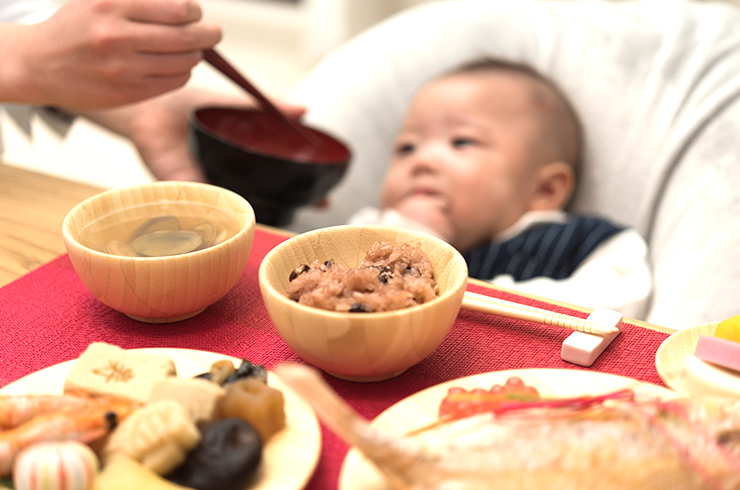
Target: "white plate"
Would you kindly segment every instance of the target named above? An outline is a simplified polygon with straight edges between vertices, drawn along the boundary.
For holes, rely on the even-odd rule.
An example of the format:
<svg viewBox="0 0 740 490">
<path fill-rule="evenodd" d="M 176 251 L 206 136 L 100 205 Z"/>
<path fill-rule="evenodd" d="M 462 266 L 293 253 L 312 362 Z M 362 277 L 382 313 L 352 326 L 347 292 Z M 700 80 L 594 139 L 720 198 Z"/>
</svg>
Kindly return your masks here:
<svg viewBox="0 0 740 490">
<path fill-rule="evenodd" d="M 453 380 L 428 388 L 398 402 L 375 418 L 371 425 L 390 434 L 401 435 L 430 424 L 436 420 L 439 405 L 450 387 L 457 386 L 468 389 L 475 388 L 489 388 L 494 384 L 503 384 L 510 376 L 518 376 L 528 385 L 535 386 L 543 397 L 565 397 L 600 394 L 627 388 L 643 393 L 666 398 L 675 397 L 675 393 L 665 388 L 626 377 L 584 370 L 552 369 L 523 369 L 491 372 Z M 343 464 L 339 479 L 339 490 L 391 490 L 377 469 L 358 450 L 353 448 L 349 452 Z"/>
<path fill-rule="evenodd" d="M 283 393 L 285 402 L 286 426 L 283 430 L 273 436 L 264 447 L 263 459 L 257 477 L 248 490 L 295 490 L 303 488 L 315 470 L 321 450 L 321 435 L 319 426 L 313 410 L 275 375 L 268 372 L 268 383 Z M 75 361 L 68 361 L 35 372 L 8 385 L 0 390 L 0 394 L 60 394 L 65 380 Z M 242 360 L 225 355 L 203 351 L 166 348 L 136 349 L 137 350 L 169 356 L 175 363 L 179 377 L 190 377 L 208 371 L 212 363 L 218 360 L 229 359 L 238 366 Z"/>
<path fill-rule="evenodd" d="M 684 395 L 688 396 L 688 394 L 681 385 L 681 371 L 683 366 L 684 360 L 687 355 L 693 355 L 700 335 L 705 335 L 712 336 L 716 329 L 718 322 L 711 322 L 690 327 L 678 331 L 669 336 L 661 345 L 656 352 L 656 368 L 659 375 L 666 385 L 678 392 Z"/>
</svg>

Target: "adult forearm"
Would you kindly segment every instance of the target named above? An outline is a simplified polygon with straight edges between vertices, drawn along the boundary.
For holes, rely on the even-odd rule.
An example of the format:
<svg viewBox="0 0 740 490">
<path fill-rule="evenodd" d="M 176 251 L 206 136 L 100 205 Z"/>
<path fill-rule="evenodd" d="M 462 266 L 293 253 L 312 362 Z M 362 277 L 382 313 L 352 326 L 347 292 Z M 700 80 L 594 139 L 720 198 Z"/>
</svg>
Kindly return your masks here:
<svg viewBox="0 0 740 490">
<path fill-rule="evenodd" d="M 0 23 L 0 58 L 2 65 L 0 72 L 0 102 L 26 104 L 44 104 L 43 96 L 39 93 L 25 55 L 24 38 L 29 27 L 24 25 L 5 23 Z"/>
</svg>

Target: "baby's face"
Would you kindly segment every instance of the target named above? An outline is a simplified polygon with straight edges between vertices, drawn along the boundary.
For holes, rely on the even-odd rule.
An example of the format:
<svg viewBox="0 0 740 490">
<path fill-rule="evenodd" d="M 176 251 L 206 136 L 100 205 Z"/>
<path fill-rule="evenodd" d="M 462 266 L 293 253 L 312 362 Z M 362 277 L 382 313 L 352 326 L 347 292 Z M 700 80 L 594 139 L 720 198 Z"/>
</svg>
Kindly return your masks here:
<svg viewBox="0 0 740 490">
<path fill-rule="evenodd" d="M 539 129 L 536 112 L 530 94 L 532 82 L 521 76 L 495 72 L 456 75 L 433 82 L 423 88 L 414 100 L 395 143 L 391 166 L 384 183 L 381 199 L 382 208 L 391 207 L 408 217 L 429 226 L 459 250 L 465 250 L 491 238 L 513 224 L 530 206 L 531 197 L 536 190 L 536 177 L 541 161 L 536 147 Z"/>
</svg>

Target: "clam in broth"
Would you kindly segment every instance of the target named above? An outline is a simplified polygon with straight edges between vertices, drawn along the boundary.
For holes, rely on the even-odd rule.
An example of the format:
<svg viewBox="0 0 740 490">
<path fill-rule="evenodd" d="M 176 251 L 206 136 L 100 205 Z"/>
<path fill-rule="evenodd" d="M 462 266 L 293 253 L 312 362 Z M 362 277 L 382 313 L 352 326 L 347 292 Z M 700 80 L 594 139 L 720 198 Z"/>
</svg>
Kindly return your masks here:
<svg viewBox="0 0 740 490">
<path fill-rule="evenodd" d="M 182 230 L 178 219 L 173 216 L 163 216 L 150 219 L 142 224 L 132 235 L 129 239 L 127 251 L 123 246 L 117 248 L 125 252 L 124 254 L 129 256 L 152 257 L 158 257 L 183 254 L 203 249 L 215 244 L 214 240 L 217 235 L 215 226 L 209 222 L 202 222 L 187 230 Z M 106 246 L 107 250 L 116 248 Z M 133 255 L 129 254 L 128 250 L 133 251 Z"/>
<path fill-rule="evenodd" d="M 184 254 L 204 249 L 218 244 L 235 235 L 239 229 L 236 220 L 215 209 L 210 210 L 207 218 L 192 216 L 192 212 L 176 216 L 172 214 L 164 214 L 146 219 L 125 219 L 122 214 L 94 223 L 81 233 L 81 241 L 92 248 L 109 254 L 130 257 L 160 257 Z"/>
</svg>

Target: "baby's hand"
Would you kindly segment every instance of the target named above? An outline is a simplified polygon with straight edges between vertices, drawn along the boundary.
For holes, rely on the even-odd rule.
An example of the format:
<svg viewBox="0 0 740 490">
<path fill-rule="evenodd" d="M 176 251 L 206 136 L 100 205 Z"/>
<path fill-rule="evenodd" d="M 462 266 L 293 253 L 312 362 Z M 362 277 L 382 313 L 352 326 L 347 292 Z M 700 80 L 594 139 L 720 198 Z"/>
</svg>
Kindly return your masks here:
<svg viewBox="0 0 740 490">
<path fill-rule="evenodd" d="M 448 212 L 446 202 L 438 196 L 422 194 L 416 194 L 404 199 L 393 208 L 406 218 L 420 223 L 433 230 L 441 238 L 449 242 L 454 239 L 455 229 Z"/>
</svg>

